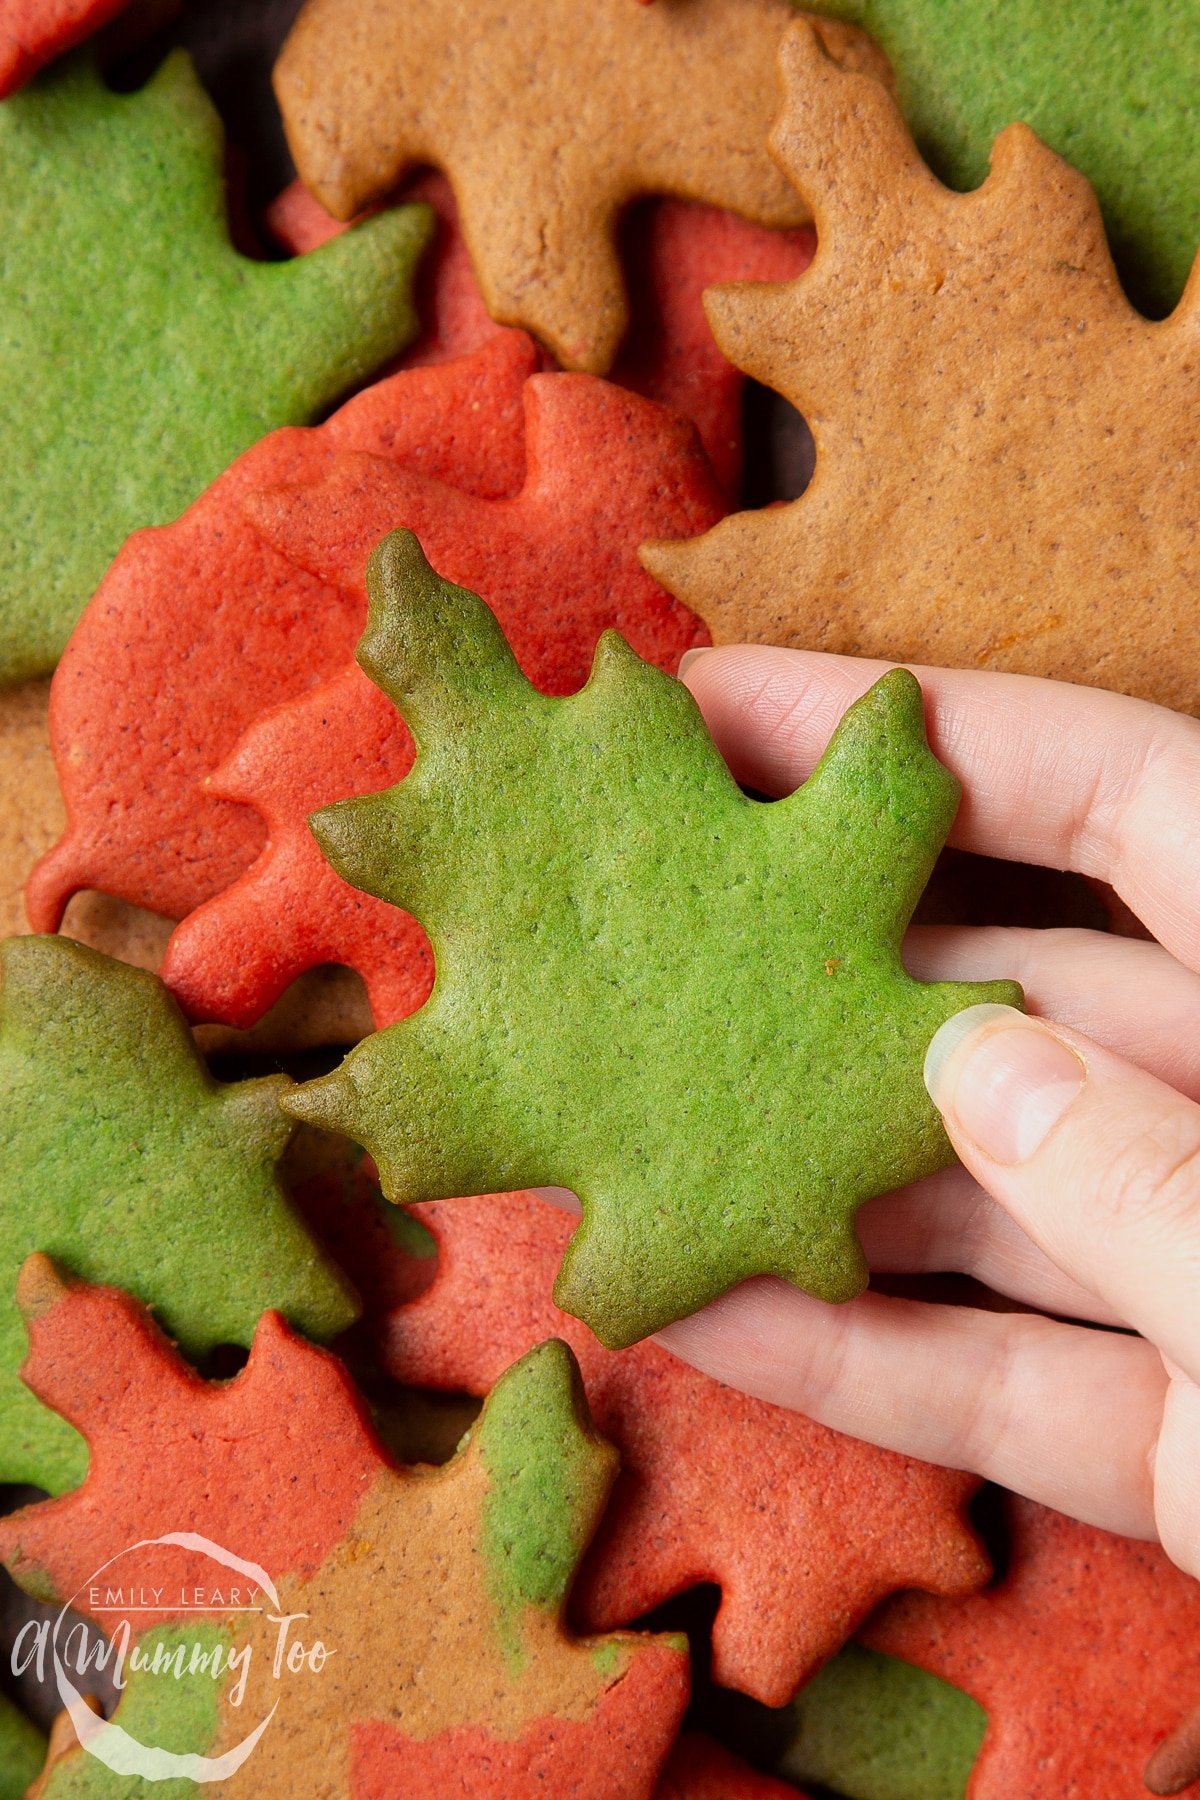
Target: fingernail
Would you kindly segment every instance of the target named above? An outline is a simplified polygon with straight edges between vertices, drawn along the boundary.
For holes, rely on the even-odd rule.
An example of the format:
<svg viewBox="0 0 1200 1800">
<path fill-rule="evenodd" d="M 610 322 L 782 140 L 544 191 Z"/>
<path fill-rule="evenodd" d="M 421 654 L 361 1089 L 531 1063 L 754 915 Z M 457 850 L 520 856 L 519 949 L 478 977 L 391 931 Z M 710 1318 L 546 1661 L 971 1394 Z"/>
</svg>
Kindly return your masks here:
<svg viewBox="0 0 1200 1800">
<path fill-rule="evenodd" d="M 681 656 L 677 672 L 678 676 L 681 680 L 689 667 L 699 658 L 709 653 L 712 646 L 699 646 L 686 650 Z"/>
<path fill-rule="evenodd" d="M 1006 1005 L 984 1004 L 965 1009 L 942 1024 L 928 1047 L 923 1078 L 932 1099 L 959 1137 L 969 1139 L 987 1159 L 1011 1167 L 1031 1158 L 1083 1087 L 1086 1071 L 1080 1057 L 1047 1028 Z"/>
</svg>

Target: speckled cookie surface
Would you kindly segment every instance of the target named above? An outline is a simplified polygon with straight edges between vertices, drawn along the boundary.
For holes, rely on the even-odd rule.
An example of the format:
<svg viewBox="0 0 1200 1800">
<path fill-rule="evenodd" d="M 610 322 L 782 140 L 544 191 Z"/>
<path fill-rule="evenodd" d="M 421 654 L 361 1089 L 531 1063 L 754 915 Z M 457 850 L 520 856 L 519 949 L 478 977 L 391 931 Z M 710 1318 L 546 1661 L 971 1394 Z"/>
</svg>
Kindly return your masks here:
<svg viewBox="0 0 1200 1800">
<path fill-rule="evenodd" d="M 270 1729 L 221 1786 L 235 1800 L 294 1796 L 299 1769 L 309 1791 L 340 1800 L 412 1800 L 451 1793 L 508 1800 L 649 1800 L 688 1698 L 686 1643 L 676 1638 L 628 1633 L 581 1641 L 565 1628 L 566 1595 L 615 1473 L 615 1454 L 593 1431 L 570 1352 L 560 1342 L 542 1344 L 499 1382 L 461 1453 L 441 1470 L 396 1468 L 374 1434 L 342 1363 L 293 1335 L 276 1313 L 263 1316 L 245 1370 L 225 1385 L 203 1383 L 125 1293 L 62 1280 L 49 1258 L 32 1257 L 20 1284 L 31 1343 L 25 1375 L 37 1393 L 88 1433 L 95 1470 L 83 1490 L 0 1520 L 0 1552 L 23 1586 L 58 1600 L 76 1593 L 108 1557 L 143 1598 L 131 1631 L 147 1655 L 156 1640 L 203 1639 L 250 1652 L 239 1698 L 232 1672 L 201 1670 L 182 1680 L 132 1668 L 113 1725 L 128 1731 L 159 1695 L 172 1709 L 173 1750 L 212 1758 L 233 1750 L 276 1702 Z M 92 1774 L 97 1795 L 127 1795 L 128 1786 L 101 1766 L 104 1727 L 99 1725 L 89 1761 L 79 1749 L 61 1756 L 45 1800 L 73 1793 L 72 1774 Z M 292 1639 L 327 1649 L 321 1668 L 273 1674 L 280 1616 L 293 1618 Z M 243 1558 L 242 1575 L 256 1581 L 257 1610 L 229 1611 L 229 1568 L 213 1568 L 210 1545 Z M 126 1598 L 104 1615 L 111 1630 Z"/>
<path fill-rule="evenodd" d="M 712 1631 L 712 1679 L 775 1707 L 785 1703 L 887 1593 L 901 1587 L 965 1593 L 985 1582 L 990 1566 L 966 1521 L 965 1506 L 978 1481 L 850 1439 L 790 1410 L 766 1404 L 710 1379 L 653 1343 L 609 1353 L 580 1322 L 557 1309 L 550 1299 L 554 1275 L 577 1221 L 533 1194 L 454 1198 L 399 1214 L 433 1233 L 437 1261 L 376 1243 L 370 1259 L 383 1270 L 396 1266 L 422 1285 L 399 1302 L 364 1293 L 363 1331 L 391 1377 L 414 1387 L 485 1395 L 509 1364 L 547 1336 L 563 1337 L 578 1358 L 593 1417 L 621 1454 L 622 1473 L 575 1590 L 572 1615 L 593 1630 L 641 1617 L 701 1581 L 717 1583 L 722 1599 Z"/>
<path fill-rule="evenodd" d="M 792 504 L 734 516 L 691 546 L 650 546 L 645 565 L 706 618 L 717 642 L 764 641 L 894 660 L 999 669 L 1114 688 L 1193 713 L 1200 709 L 1196 582 L 1200 576 L 1193 449 L 1200 423 L 1200 389 L 1194 375 L 1200 284 L 1165 323 L 1149 324 L 1125 300 L 1113 270 L 1096 201 L 1085 180 L 1018 123 L 998 137 L 986 185 L 967 196 L 945 190 L 921 161 L 892 98 L 879 84 L 832 64 L 807 26 L 794 26 L 783 51 L 787 97 L 772 147 L 815 211 L 821 247 L 810 269 L 793 284 L 732 287 L 711 293 L 707 304 L 718 342 L 732 361 L 791 400 L 813 424 L 817 469 L 808 490 Z"/>
<path fill-rule="evenodd" d="M 1039 0 L 1007 0 L 1003 7 L 979 0 L 827 0 L 821 9 L 869 30 L 893 61 L 901 106 L 928 161 L 955 187 L 973 187 L 985 178 L 991 141 L 1009 122 L 1020 120 L 1088 177 L 1098 194 L 1117 259 L 1135 300 L 1161 313 L 1177 303 L 1200 240 L 1200 14 L 1190 0 L 1087 0 L 1086 5 L 1045 5 Z"/>
<path fill-rule="evenodd" d="M 944 1017 L 975 1000 L 1018 997 L 1012 984 L 922 986 L 904 973 L 900 938 L 957 808 L 958 786 L 925 744 L 920 687 L 902 670 L 885 677 L 844 719 L 813 777 L 792 799 L 765 806 L 740 794 L 684 687 L 637 657 L 614 631 L 601 638 L 587 687 L 565 700 L 539 694 L 521 672 L 493 616 L 478 598 L 436 577 L 411 533 L 395 532 L 376 549 L 367 573 L 372 615 L 359 660 L 404 715 L 420 751 L 411 775 L 386 794 L 345 802 L 314 816 L 316 835 L 342 876 L 412 912 L 430 935 L 438 974 L 433 998 L 419 1013 L 362 1044 L 333 1075 L 300 1089 L 286 1102 L 300 1117 L 344 1131 L 372 1151 L 389 1197 L 410 1200 L 560 1183 L 578 1191 L 585 1213 L 556 1285 L 556 1299 L 610 1347 L 631 1343 L 753 1273 L 775 1272 L 832 1301 L 860 1291 L 866 1272 L 851 1220 L 859 1203 L 946 1163 L 951 1152 L 920 1076 L 925 1044 Z"/>
<path fill-rule="evenodd" d="M 772 164 L 764 145 L 777 105 L 776 50 L 793 11 L 785 0 L 689 0 L 687 5 L 576 7 L 567 0 L 532 0 L 516 11 L 500 0 L 427 0 L 395 10 L 357 0 L 308 0 L 276 65 L 275 84 L 296 165 L 307 187 L 339 218 L 387 194 L 410 167 L 433 162 L 452 180 L 480 292 L 493 318 L 523 328 L 545 342 L 564 366 L 603 374 L 613 363 L 628 317 L 615 243 L 616 221 L 628 200 L 656 191 L 720 206 L 769 226 L 796 226 L 809 217 L 804 203 Z M 887 66 L 869 39 L 827 20 L 820 27 L 839 55 L 883 74 Z"/>
<path fill-rule="evenodd" d="M 630 291 L 631 325 L 607 379 L 684 413 L 693 420 L 725 494 L 736 500 L 743 461 L 743 376 L 717 349 L 702 306 L 702 291 L 716 282 L 793 279 L 809 267 L 816 244 L 812 227 L 773 231 L 724 211 L 685 200 L 657 199 L 635 206 L 622 222 L 620 249 Z M 422 261 L 416 288 L 422 335 L 405 357 L 406 367 L 471 352 L 500 328 L 489 318 L 476 284 L 452 191 L 444 176 L 428 171 L 404 184 L 396 199 L 429 203 L 439 217 L 437 243 Z M 294 253 L 303 253 L 345 230 L 297 181 L 280 194 L 267 213 L 270 233 Z"/>
<path fill-rule="evenodd" d="M 1123 1800 L 1146 1793 L 1143 1775 L 1149 1761 L 1193 1710 L 1200 1694 L 1200 1583 L 1173 1565 L 1158 1546 L 1110 1534 L 1010 1495 L 1003 1503 L 1009 1542 L 1007 1567 L 994 1586 L 966 1599 L 938 1601 L 910 1595 L 888 1603 L 861 1635 L 868 1646 L 903 1658 L 968 1692 L 987 1713 L 988 1725 L 968 1790 L 973 1800 Z M 1200 1757 L 1194 1758 L 1193 1784 L 1169 1790 L 1200 1796 Z"/>
<path fill-rule="evenodd" d="M 270 550 L 334 593 L 361 595 L 368 554 L 398 519 L 411 524 L 446 573 L 481 592 L 501 623 L 522 669 L 541 691 L 563 694 L 583 685 L 601 632 L 617 626 L 648 661 L 672 671 L 686 649 L 708 640 L 702 625 L 643 571 L 635 553 L 650 519 L 678 532 L 721 516 L 722 499 L 692 427 L 677 415 L 601 380 L 578 374 L 542 374 L 524 384 L 528 467 L 520 493 L 491 501 L 421 478 L 388 458 L 337 455 L 312 480 L 244 494 L 243 509 Z M 433 966 L 423 930 L 405 914 L 346 885 L 320 855 L 306 823 L 309 813 L 342 797 L 385 789 L 407 772 L 412 740 L 394 708 L 351 663 L 348 670 L 256 720 L 207 785 L 207 798 L 253 805 L 268 829 L 265 850 L 245 875 L 182 922 L 167 948 L 161 974 L 192 1016 L 248 1025 L 302 972 L 320 961 L 348 964 L 363 975 L 378 1026 L 411 1013 L 429 993 Z M 280 653 L 298 666 L 303 629 L 280 639 Z M 201 726 L 213 700 L 196 686 L 189 702 Z"/>
<path fill-rule="evenodd" d="M 796 1697 L 791 1706 L 793 1729 L 778 1766 L 792 1779 L 817 1782 L 850 1800 L 944 1800 L 965 1800 L 987 1722 L 986 1713 L 967 1693 L 904 1661 L 851 1644 L 829 1662 Z"/>
<path fill-rule="evenodd" d="M 284 1077 L 222 1085 L 209 1076 L 173 1003 L 158 980 L 63 938 L 25 937 L 4 944 L 0 1016 L 0 1370 L 0 1479 L 59 1489 L 83 1478 L 84 1444 L 62 1419 L 37 1404 L 17 1378 L 24 1336 L 14 1297 L 17 1272 L 28 1254 L 44 1249 L 81 1276 L 122 1282 L 157 1309 L 163 1322 L 194 1355 L 225 1343 L 247 1343 L 262 1310 L 272 1303 L 312 1334 L 331 1338 L 351 1322 L 356 1310 L 351 1294 L 287 1204 L 275 1169 L 291 1131 L 278 1105 Z"/>
<path fill-rule="evenodd" d="M 481 497 L 518 491 L 526 468 L 522 389 L 536 362 L 529 340 L 509 332 L 467 357 L 434 368 L 400 372 L 363 390 L 320 426 L 273 433 L 244 454 L 172 525 L 136 532 L 123 546 L 75 630 L 51 686 L 51 741 L 68 816 L 67 830 L 36 870 L 26 892 L 34 929 L 55 930 L 69 895 L 84 887 L 116 894 L 176 921 L 229 885 L 261 852 L 265 830 L 255 813 L 210 794 L 204 783 L 255 717 L 351 660 L 366 611 L 362 598 L 321 583 L 265 544 L 242 507 L 247 490 L 312 478 L 314 468 L 344 453 L 394 458 L 419 475 Z M 221 605 L 211 605 L 219 581 Z"/>
<path fill-rule="evenodd" d="M 129 531 L 173 518 L 238 454 L 268 429 L 309 418 L 405 345 L 417 330 L 409 292 L 415 263 L 430 229 L 426 211 L 397 209 L 318 253 L 286 264 L 255 263 L 232 249 L 225 215 L 222 128 L 185 55 L 171 55 L 147 86 L 131 96 L 109 92 L 82 51 L 0 108 L 4 254 L 0 277 L 0 379 L 5 397 L 0 483 L 5 552 L 0 577 L 0 681 L 11 682 L 51 670 L 84 605 Z"/>
<path fill-rule="evenodd" d="M 400 520 L 419 527 L 453 574 L 479 588 L 504 620 L 533 679 L 558 691 L 583 681 L 599 631 L 617 624 L 644 654 L 672 669 L 685 648 L 708 641 L 704 626 L 639 567 L 636 546 L 649 529 L 684 535 L 716 521 L 724 504 L 691 426 L 666 409 L 585 375 L 532 375 L 533 347 L 520 334 L 504 333 L 468 357 L 401 373 L 364 391 L 319 428 L 271 434 L 231 468 L 176 525 L 130 539 L 76 630 L 52 687 L 51 730 L 70 824 L 26 887 L 31 921 L 53 930 L 67 894 L 90 885 L 178 919 L 229 887 L 264 851 L 264 819 L 207 782 L 254 720 L 349 663 L 366 614 L 364 568 L 372 544 Z M 187 927 L 192 953 L 170 958 L 187 1004 L 203 1015 L 246 1024 L 306 965 L 305 926 L 320 934 L 319 896 L 293 893 L 293 913 L 257 909 L 263 941 L 243 971 L 210 961 L 200 923 Z M 315 770 L 301 766 L 278 769 L 275 786 L 289 789 L 297 829 Z M 347 743 L 346 780 L 307 800 L 307 808 L 352 792 L 362 753 Z M 271 880 L 269 847 L 253 881 Z M 255 905 L 241 889 L 228 905 Z"/>
</svg>

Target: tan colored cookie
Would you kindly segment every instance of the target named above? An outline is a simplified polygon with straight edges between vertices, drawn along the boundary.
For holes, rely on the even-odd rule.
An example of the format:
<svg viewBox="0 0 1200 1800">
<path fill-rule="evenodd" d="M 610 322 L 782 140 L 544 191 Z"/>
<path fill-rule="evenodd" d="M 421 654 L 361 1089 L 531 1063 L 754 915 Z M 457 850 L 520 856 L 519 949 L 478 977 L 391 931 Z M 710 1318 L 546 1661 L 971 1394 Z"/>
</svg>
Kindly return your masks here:
<svg viewBox="0 0 1200 1800">
<path fill-rule="evenodd" d="M 0 692 L 0 938 L 28 931 L 22 896 L 24 881 L 34 862 L 54 843 L 64 828 L 64 813 L 46 728 L 49 681 L 37 681 Z"/>
<path fill-rule="evenodd" d="M 614 359 L 628 318 L 614 232 L 624 204 L 643 193 L 663 193 L 718 205 L 769 227 L 804 224 L 809 208 L 772 164 L 764 143 L 778 105 L 777 48 L 794 10 L 785 0 L 699 0 L 641 8 L 608 2 L 581 7 L 568 0 L 419 0 L 391 8 L 353 0 L 308 0 L 283 49 L 274 78 L 292 153 L 303 181 L 330 212 L 344 220 L 392 190 L 407 170 L 427 162 L 445 170 L 453 186 L 478 284 L 493 319 L 525 328 L 546 342 L 565 366 L 603 375 Z M 835 55 L 886 76 L 888 65 L 872 41 L 853 28 L 823 19 L 818 28 Z"/>
<path fill-rule="evenodd" d="M 794 282 L 710 289 L 708 313 L 721 349 L 735 364 L 786 395 L 810 419 L 817 446 L 816 475 L 803 497 L 787 506 L 733 516 L 694 542 L 645 547 L 644 566 L 705 618 L 717 642 L 768 641 L 873 657 L 1009 670 L 1118 689 L 1194 713 L 1200 711 L 1196 442 L 1200 426 L 1200 276 L 1168 321 L 1147 323 L 1121 294 L 1091 187 L 1019 123 L 996 139 L 988 181 L 965 196 L 944 189 L 921 161 L 891 96 L 867 77 L 838 69 L 803 23 L 789 33 L 782 53 L 787 99 L 772 151 L 816 213 L 820 248 L 810 270 Z"/>
</svg>

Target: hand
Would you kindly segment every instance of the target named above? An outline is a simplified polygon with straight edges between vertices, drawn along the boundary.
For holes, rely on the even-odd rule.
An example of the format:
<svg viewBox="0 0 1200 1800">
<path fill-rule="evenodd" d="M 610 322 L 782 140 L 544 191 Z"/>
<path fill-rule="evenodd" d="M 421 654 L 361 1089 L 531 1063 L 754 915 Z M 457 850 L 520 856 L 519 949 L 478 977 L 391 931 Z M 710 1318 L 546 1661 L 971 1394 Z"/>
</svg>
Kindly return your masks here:
<svg viewBox="0 0 1200 1800">
<path fill-rule="evenodd" d="M 859 1233 L 873 1271 L 964 1271 L 1029 1310 L 980 1310 L 868 1294 L 833 1308 L 773 1278 L 754 1279 L 661 1335 L 672 1351 L 725 1382 L 896 1451 L 971 1470 L 1077 1518 L 1125 1535 L 1158 1540 L 1181 1568 L 1200 1574 L 1200 974 L 1200 723 L 1122 696 L 1021 677 L 919 668 L 933 750 L 961 779 L 965 798 L 949 842 L 962 848 L 1104 878 L 1154 933 L 1154 943 L 1077 930 L 926 928 L 909 932 L 904 961 L 921 979 L 1019 979 L 1034 1020 L 1004 1008 L 971 1008 L 943 1026 L 930 1046 L 925 1076 L 963 1165 L 863 1207 Z M 809 774 L 843 711 L 885 668 L 853 659 L 755 646 L 700 652 L 685 677 L 736 777 L 749 787 L 778 796 Z"/>
</svg>

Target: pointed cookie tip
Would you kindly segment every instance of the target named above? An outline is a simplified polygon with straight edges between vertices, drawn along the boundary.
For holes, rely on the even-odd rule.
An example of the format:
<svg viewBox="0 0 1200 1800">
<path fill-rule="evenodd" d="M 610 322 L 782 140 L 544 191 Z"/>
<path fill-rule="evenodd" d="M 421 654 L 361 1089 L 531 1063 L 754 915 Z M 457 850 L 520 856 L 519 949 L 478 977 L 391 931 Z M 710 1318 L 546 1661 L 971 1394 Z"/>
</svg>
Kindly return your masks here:
<svg viewBox="0 0 1200 1800">
<path fill-rule="evenodd" d="M 344 1117 L 347 1111 L 348 1084 L 341 1070 L 335 1070 L 331 1074 L 298 1086 L 280 1097 L 279 1104 L 283 1112 L 300 1123 L 336 1131 L 345 1131 Z"/>
<path fill-rule="evenodd" d="M 638 560 L 645 571 L 677 598 L 685 598 L 688 572 L 696 539 L 656 539 L 638 546 Z"/>
<path fill-rule="evenodd" d="M 18 1306 L 26 1322 L 30 1323 L 53 1310 L 68 1294 L 71 1283 L 50 1257 L 41 1252 L 34 1252 L 26 1258 L 19 1271 L 16 1292 Z"/>
</svg>

